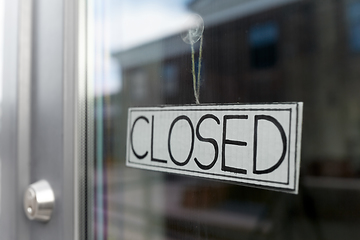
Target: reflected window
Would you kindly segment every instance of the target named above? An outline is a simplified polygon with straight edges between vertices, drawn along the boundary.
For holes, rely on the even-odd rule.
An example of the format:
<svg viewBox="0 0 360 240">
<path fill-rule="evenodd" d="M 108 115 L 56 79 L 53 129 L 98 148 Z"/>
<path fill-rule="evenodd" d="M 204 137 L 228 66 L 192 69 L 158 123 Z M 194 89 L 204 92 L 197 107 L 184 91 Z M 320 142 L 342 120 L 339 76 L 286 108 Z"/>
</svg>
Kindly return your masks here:
<svg viewBox="0 0 360 240">
<path fill-rule="evenodd" d="M 178 68 L 175 64 L 169 63 L 170 64 L 166 64 L 163 68 L 163 82 L 164 86 L 165 96 L 172 96 L 178 93 L 178 87 L 179 89 L 178 82 Z"/>
<path fill-rule="evenodd" d="M 358 52 L 360 52 L 360 1 L 356 1 L 349 4 L 348 3 L 347 12 L 349 28 L 349 42 L 351 51 Z"/>
<path fill-rule="evenodd" d="M 249 33 L 250 54 L 251 60 L 251 67 L 255 69 L 269 68 L 275 65 L 278 57 L 277 46 L 279 33 L 278 24 L 275 22 L 265 22 L 267 23 L 258 24 L 250 28 Z"/>
<path fill-rule="evenodd" d="M 132 95 L 134 100 L 143 100 L 147 95 L 147 78 L 146 74 L 144 70 L 136 70 L 136 71 L 132 73 L 131 77 L 132 89 Z"/>
</svg>

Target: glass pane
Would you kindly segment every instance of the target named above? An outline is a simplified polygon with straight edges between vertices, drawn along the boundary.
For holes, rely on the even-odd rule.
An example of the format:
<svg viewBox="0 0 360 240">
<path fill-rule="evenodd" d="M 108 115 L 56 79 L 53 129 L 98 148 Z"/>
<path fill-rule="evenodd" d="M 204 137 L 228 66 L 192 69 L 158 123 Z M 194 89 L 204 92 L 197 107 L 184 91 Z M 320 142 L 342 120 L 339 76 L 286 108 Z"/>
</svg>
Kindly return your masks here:
<svg viewBox="0 0 360 240">
<path fill-rule="evenodd" d="M 87 148 L 90 170 L 88 177 L 89 194 L 86 200 L 90 207 L 87 213 L 89 239 L 360 239 L 360 233 L 360 114 L 360 0 L 240 0 L 171 0 L 110 0 L 106 1 L 88 0 L 88 28 L 89 54 L 87 91 L 89 95 L 88 108 L 90 119 L 88 136 L 94 136 Z M 125 166 L 126 150 L 127 114 L 128 107 L 195 104 L 194 87 L 200 82 L 199 100 L 201 104 L 281 102 L 304 101 L 304 114 L 299 195 L 294 195 L 199 178 L 130 168 Z M 191 46 L 184 37 L 199 15 L 204 21 L 203 35 Z M 193 72 L 198 73 L 200 77 L 194 78 Z"/>
</svg>

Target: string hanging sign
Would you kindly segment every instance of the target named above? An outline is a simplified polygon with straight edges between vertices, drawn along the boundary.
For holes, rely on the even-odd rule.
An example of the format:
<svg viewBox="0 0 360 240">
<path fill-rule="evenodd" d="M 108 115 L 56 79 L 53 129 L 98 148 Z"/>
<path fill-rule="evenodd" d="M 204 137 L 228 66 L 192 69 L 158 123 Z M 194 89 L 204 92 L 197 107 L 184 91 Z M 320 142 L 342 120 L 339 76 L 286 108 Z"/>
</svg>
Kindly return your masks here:
<svg viewBox="0 0 360 240">
<path fill-rule="evenodd" d="M 172 106 L 137 108 L 129 108 L 128 113 L 127 146 L 126 165 L 132 167 L 213 179 L 251 186 L 297 194 L 300 171 L 300 160 L 303 104 L 301 102 L 289 103 L 209 105 L 200 104 L 200 85 L 204 22 L 198 14 L 192 18 L 192 27 L 181 35 L 184 42 L 191 45 L 191 56 L 193 88 L 196 105 Z M 197 70 L 195 66 L 195 44 L 199 41 L 199 53 Z"/>
</svg>

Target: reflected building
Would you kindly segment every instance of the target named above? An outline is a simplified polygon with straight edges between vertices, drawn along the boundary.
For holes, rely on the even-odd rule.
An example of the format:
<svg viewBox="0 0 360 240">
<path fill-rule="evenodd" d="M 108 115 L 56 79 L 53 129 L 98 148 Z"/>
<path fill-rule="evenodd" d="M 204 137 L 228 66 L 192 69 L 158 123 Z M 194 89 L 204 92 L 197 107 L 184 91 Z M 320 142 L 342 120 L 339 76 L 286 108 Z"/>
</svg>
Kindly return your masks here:
<svg viewBox="0 0 360 240">
<path fill-rule="evenodd" d="M 188 7 L 203 17 L 205 23 L 200 99 L 201 103 L 248 103 L 294 101 L 304 101 L 304 124 L 302 162 L 307 165 L 311 161 L 317 161 L 309 169 L 313 174 L 354 175 L 360 166 L 360 151 L 356 146 L 360 146 L 360 112 L 358 105 L 360 98 L 356 91 L 359 87 L 358 77 L 360 73 L 359 41 L 359 13 L 354 10 L 354 5 L 359 5 L 358 1 L 320 1 L 312 0 L 294 1 L 212 1 L 197 0 L 191 2 Z M 132 106 L 151 106 L 163 104 L 185 104 L 194 103 L 191 69 L 191 47 L 183 42 L 179 33 L 138 47 L 113 54 L 120 63 L 122 70 L 124 85 L 122 93 L 122 102 Z M 321 166 L 332 161 L 329 166 Z M 337 166 L 336 161 L 344 162 Z M 198 42 L 194 47 L 199 48 Z"/>
<path fill-rule="evenodd" d="M 203 58 L 201 76 L 200 102 L 204 104 L 213 103 L 246 103 L 304 101 L 304 116 L 302 145 L 301 196 L 297 199 L 280 196 L 273 200 L 275 193 L 221 184 L 210 187 L 201 180 L 187 180 L 175 175 L 165 176 L 167 185 L 162 183 L 158 190 L 167 197 L 164 208 L 160 207 L 152 216 L 159 216 L 161 211 L 166 217 L 157 219 L 166 227 L 159 229 L 175 239 L 193 237 L 198 233 L 192 228 L 198 220 L 214 230 L 207 233 L 215 239 L 239 239 L 239 235 L 247 238 L 249 231 L 264 236 L 287 235 L 276 227 L 282 223 L 290 224 L 284 227 L 301 235 L 301 224 L 289 223 L 288 219 L 305 218 L 315 226 L 312 233 L 314 237 L 308 239 L 322 239 L 316 229 L 321 219 L 349 221 L 356 218 L 360 209 L 357 177 L 360 172 L 360 95 L 358 91 L 360 87 L 360 1 L 305 0 L 277 1 L 257 0 L 237 0 L 217 1 L 195 0 L 188 3 L 188 8 L 203 17 L 205 26 L 203 37 Z M 120 93 L 111 97 L 114 104 L 123 110 L 135 106 L 155 106 L 165 104 L 194 104 L 191 68 L 191 47 L 182 41 L 179 33 L 124 51 L 113 53 L 113 57 L 117 59 L 122 70 L 123 89 Z M 116 137 L 115 159 L 124 165 L 126 129 L 127 115 L 125 110 L 112 118 L 115 123 L 111 131 Z M 148 188 L 157 187 L 163 178 L 156 175 L 154 185 L 147 180 L 153 173 L 138 172 L 138 180 L 149 183 Z M 340 199 L 332 199 L 333 192 L 337 197 L 352 194 L 352 201 L 348 204 Z M 224 229 L 215 216 L 221 216 L 223 221 L 234 228 Z M 196 59 L 198 59 L 199 43 L 195 43 Z M 332 229 L 329 224 L 323 229 Z"/>
</svg>

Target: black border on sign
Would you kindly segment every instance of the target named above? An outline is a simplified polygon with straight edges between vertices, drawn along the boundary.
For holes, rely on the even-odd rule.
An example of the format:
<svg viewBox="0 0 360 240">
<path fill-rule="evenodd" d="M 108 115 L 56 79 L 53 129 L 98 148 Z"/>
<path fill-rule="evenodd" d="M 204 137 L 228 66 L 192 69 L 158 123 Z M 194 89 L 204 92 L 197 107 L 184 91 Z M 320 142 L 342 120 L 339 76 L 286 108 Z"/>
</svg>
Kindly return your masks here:
<svg viewBox="0 0 360 240">
<path fill-rule="evenodd" d="M 282 182 L 270 181 L 260 179 L 256 179 L 240 177 L 235 176 L 212 173 L 169 167 L 148 164 L 144 164 L 137 162 L 130 161 L 130 145 L 128 142 L 127 151 L 127 162 L 131 164 L 136 165 L 144 166 L 143 169 L 146 169 L 156 171 L 156 167 L 160 171 L 168 173 L 179 174 L 187 176 L 200 177 L 206 178 L 206 175 L 216 176 L 237 179 L 247 180 L 255 182 L 255 183 L 251 183 L 243 182 L 238 181 L 229 179 L 228 180 L 213 178 L 212 179 L 223 181 L 229 181 L 240 184 L 254 186 L 271 189 L 280 190 L 284 190 L 295 191 L 297 183 L 297 153 L 298 130 L 299 118 L 298 109 L 299 103 L 267 103 L 267 105 L 285 105 L 296 104 L 296 128 L 295 130 L 296 134 L 295 138 L 294 177 L 294 187 L 292 188 L 270 186 L 266 185 L 258 184 L 256 182 L 274 183 L 276 184 L 288 186 L 290 184 L 289 180 L 290 176 L 290 168 L 291 136 L 292 116 L 292 112 L 293 108 L 276 108 L 272 109 L 258 108 L 227 108 L 223 109 L 215 108 L 207 108 L 183 109 L 184 105 L 178 106 L 171 106 L 149 107 L 156 109 L 142 108 L 143 107 L 129 109 L 128 123 L 132 123 L 131 112 L 139 112 L 180 111 L 276 111 L 290 111 L 289 120 L 289 135 L 288 152 L 287 150 L 288 158 L 287 183 Z M 233 105 L 229 104 L 223 104 L 215 106 L 246 106 L 247 104 L 242 105 L 240 104 Z M 194 175 L 186 174 L 185 172 L 195 173 L 199 174 L 201 175 Z M 185 105 L 189 107 L 199 107 L 198 105 Z M 216 105 L 201 105 L 200 107 L 205 106 L 211 107 Z M 181 171 L 181 172 L 174 172 L 171 170 Z M 171 171 L 166 171 L 165 169 L 169 169 Z M 149 169 L 148 167 L 155 168 L 153 169 Z M 257 105 L 263 105 L 262 103 Z M 173 109 L 166 109 L 171 108 Z"/>
<path fill-rule="evenodd" d="M 297 173 L 298 169 L 297 168 L 298 150 L 298 136 L 299 118 L 299 104 L 296 104 L 296 128 L 295 133 L 296 131 L 295 142 L 295 159 L 294 164 L 295 164 L 294 181 L 294 187 L 298 186 L 298 180 Z"/>
</svg>

